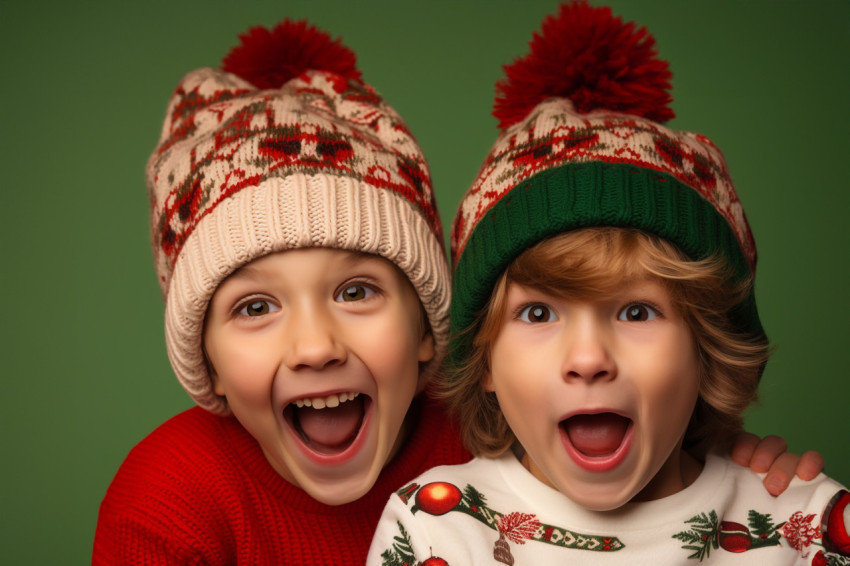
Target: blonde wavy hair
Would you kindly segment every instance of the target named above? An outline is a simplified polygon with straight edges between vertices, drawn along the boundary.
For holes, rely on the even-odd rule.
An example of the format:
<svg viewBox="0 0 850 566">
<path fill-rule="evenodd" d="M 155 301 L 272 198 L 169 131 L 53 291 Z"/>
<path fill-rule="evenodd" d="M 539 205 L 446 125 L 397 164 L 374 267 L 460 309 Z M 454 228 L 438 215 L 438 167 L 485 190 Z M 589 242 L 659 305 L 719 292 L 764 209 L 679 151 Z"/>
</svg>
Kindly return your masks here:
<svg viewBox="0 0 850 566">
<path fill-rule="evenodd" d="M 495 456 L 507 450 L 516 440 L 501 411 L 494 393 L 485 391 L 482 380 L 489 374 L 491 347 L 499 333 L 506 305 L 507 287 L 512 283 L 535 288 L 552 295 L 587 301 L 609 294 L 626 280 L 648 276 L 657 278 L 668 288 L 674 304 L 690 329 L 696 343 L 699 357 L 699 399 L 685 435 L 685 448 L 700 457 L 710 447 L 723 447 L 742 427 L 742 414 L 745 408 L 757 399 L 758 381 L 769 356 L 769 345 L 765 333 L 752 334 L 739 329 L 735 321 L 735 309 L 751 296 L 753 279 L 736 280 L 724 259 L 718 256 L 699 261 L 691 261 L 671 242 L 633 228 L 602 227 L 584 229 L 563 233 L 539 243 L 516 258 L 503 273 L 493 290 L 488 304 L 464 332 L 474 333 L 473 345 L 468 356 L 438 380 L 436 389 L 460 424 L 464 444 L 476 456 Z"/>
</svg>

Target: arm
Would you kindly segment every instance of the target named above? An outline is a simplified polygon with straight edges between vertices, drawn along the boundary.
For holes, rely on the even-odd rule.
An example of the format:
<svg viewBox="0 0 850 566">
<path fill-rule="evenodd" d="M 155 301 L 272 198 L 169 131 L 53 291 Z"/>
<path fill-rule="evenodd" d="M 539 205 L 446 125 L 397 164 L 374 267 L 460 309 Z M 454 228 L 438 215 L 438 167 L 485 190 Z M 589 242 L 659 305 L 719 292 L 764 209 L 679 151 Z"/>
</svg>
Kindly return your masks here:
<svg viewBox="0 0 850 566">
<path fill-rule="evenodd" d="M 204 480 L 204 472 L 211 476 L 208 469 L 192 465 L 197 459 L 196 450 L 188 449 L 170 431 L 174 425 L 165 424 L 132 449 L 114 477 L 100 506 L 94 540 L 92 566 L 111 564 L 137 565 L 154 563 L 161 565 L 225 563 L 228 559 L 225 532 L 218 520 L 216 501 L 210 499 L 220 493 Z"/>
<path fill-rule="evenodd" d="M 824 468 L 824 458 L 816 451 L 807 451 L 801 456 L 787 452 L 787 444 L 781 437 L 770 435 L 762 439 L 754 434 L 743 432 L 735 439 L 731 452 L 732 459 L 740 465 L 747 467 L 758 473 L 767 473 L 764 482 L 765 487 L 769 493 L 775 496 L 785 491 L 795 474 L 803 480 L 811 480 Z"/>
</svg>

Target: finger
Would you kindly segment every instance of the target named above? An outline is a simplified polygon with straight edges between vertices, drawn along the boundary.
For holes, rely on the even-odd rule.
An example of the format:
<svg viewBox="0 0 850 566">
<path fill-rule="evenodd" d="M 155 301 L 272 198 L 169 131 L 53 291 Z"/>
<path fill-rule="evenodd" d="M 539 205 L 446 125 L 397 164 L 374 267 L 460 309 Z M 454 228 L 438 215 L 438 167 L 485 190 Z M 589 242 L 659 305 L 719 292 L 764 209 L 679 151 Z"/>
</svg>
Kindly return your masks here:
<svg viewBox="0 0 850 566">
<path fill-rule="evenodd" d="M 763 481 L 764 486 L 771 495 L 777 496 L 786 490 L 795 473 L 800 458 L 796 454 L 785 452 L 776 458 L 770 466 L 767 474 Z"/>
<path fill-rule="evenodd" d="M 813 451 L 807 451 L 801 456 L 796 468 L 796 475 L 802 479 L 807 481 L 815 478 L 824 468 L 824 458 L 819 452 Z"/>
<path fill-rule="evenodd" d="M 754 471 L 758 473 L 768 472 L 775 460 L 787 451 L 787 444 L 783 438 L 774 435 L 770 435 L 763 438 L 756 447 L 751 459 L 749 467 Z M 796 459 L 795 461 L 795 469 L 796 467 Z"/>
<path fill-rule="evenodd" d="M 734 440 L 731 452 L 731 456 L 734 462 L 745 467 L 749 467 L 751 459 L 756 447 L 761 439 L 757 435 L 746 432 L 741 432 Z"/>
</svg>

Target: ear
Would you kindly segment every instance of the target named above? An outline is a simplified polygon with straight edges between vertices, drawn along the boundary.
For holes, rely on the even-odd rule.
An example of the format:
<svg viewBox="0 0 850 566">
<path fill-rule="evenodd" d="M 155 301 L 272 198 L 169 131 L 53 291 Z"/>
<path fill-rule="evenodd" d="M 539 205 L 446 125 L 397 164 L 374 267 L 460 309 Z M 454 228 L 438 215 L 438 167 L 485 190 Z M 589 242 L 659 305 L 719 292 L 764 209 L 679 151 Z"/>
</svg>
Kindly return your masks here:
<svg viewBox="0 0 850 566">
<path fill-rule="evenodd" d="M 420 340 L 418 351 L 418 361 L 423 363 L 431 360 L 435 357 L 436 353 L 435 341 L 431 331 L 427 330 L 423 334 Z"/>
<path fill-rule="evenodd" d="M 213 390 L 216 394 L 221 397 L 226 397 L 225 388 L 221 384 L 221 383 L 215 376 L 211 376 L 213 385 Z"/>
<path fill-rule="evenodd" d="M 491 372 L 487 371 L 482 377 L 481 383 L 484 390 L 488 392 L 494 392 L 495 390 L 493 384 Z"/>
<path fill-rule="evenodd" d="M 209 376 L 212 382 L 213 387 L 213 391 L 218 395 L 222 397 L 226 397 L 225 389 L 221 381 L 213 369 L 211 365 L 208 364 L 208 370 Z"/>
<path fill-rule="evenodd" d="M 420 340 L 418 349 L 419 375 L 416 392 L 417 394 L 424 390 L 431 376 L 431 372 L 423 372 L 424 364 L 432 360 L 436 356 L 435 341 L 432 334 L 429 330 L 424 332 Z"/>
<path fill-rule="evenodd" d="M 212 383 L 214 393 L 222 397 L 226 397 L 225 393 L 225 389 L 219 378 L 207 353 L 205 344 L 202 344 L 202 351 L 204 356 L 204 360 L 208 375 Z"/>
<path fill-rule="evenodd" d="M 208 353 L 206 341 L 208 317 L 209 317 L 210 303 L 207 307 L 207 311 L 205 315 L 203 326 L 203 330 L 201 342 L 201 349 L 205 366 L 209 377 L 212 383 L 214 393 L 219 396 L 226 398 L 225 389 L 215 370 L 211 359 Z"/>
</svg>

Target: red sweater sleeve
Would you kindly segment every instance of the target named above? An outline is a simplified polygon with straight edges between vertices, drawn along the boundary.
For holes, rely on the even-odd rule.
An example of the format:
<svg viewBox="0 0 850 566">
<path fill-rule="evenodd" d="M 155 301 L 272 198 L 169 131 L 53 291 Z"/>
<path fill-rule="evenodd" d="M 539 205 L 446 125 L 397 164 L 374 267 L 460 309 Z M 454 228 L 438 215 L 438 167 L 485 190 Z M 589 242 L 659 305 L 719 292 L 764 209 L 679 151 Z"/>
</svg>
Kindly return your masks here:
<svg viewBox="0 0 850 566">
<path fill-rule="evenodd" d="M 92 565 L 142 564 L 215 564 L 228 554 L 219 542 L 227 539 L 226 522 L 219 519 L 215 502 L 202 486 L 210 486 L 210 477 L 197 477 L 205 471 L 216 474 L 215 466 L 206 465 L 217 456 L 202 439 L 208 436 L 208 431 L 202 430 L 214 421 L 190 418 L 192 412 L 186 412 L 168 421 L 137 445 L 127 456 L 108 489 L 100 508 L 94 544 Z M 225 529 L 218 533 L 220 523 Z"/>
</svg>

